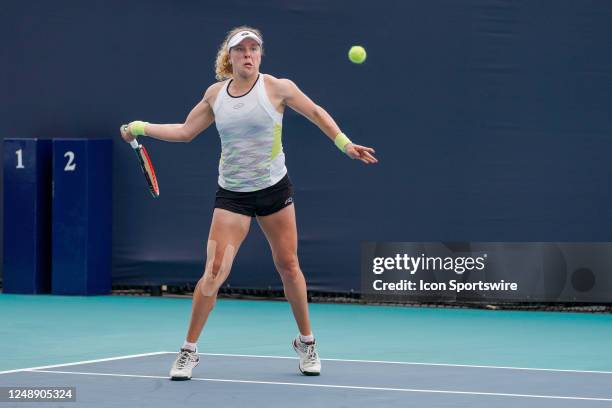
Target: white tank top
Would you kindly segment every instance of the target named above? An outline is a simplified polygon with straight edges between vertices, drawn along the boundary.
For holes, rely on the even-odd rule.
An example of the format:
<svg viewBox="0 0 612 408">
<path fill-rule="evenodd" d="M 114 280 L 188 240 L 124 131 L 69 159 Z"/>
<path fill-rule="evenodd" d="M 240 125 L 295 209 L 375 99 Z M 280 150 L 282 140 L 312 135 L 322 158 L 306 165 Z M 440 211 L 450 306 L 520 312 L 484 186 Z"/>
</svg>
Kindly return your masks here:
<svg viewBox="0 0 612 408">
<path fill-rule="evenodd" d="M 239 97 L 233 97 L 227 92 L 231 80 L 226 81 L 219 93 L 213 105 L 216 126 L 220 137 L 222 150 L 219 165 L 219 175 L 218 182 L 221 187 L 228 190 L 240 192 L 247 192 L 260 190 L 275 184 L 283 178 L 287 172 L 281 139 L 282 131 L 282 114 L 276 111 L 269 99 L 265 90 L 263 73 L 259 75 L 252 89 L 247 93 Z"/>
</svg>

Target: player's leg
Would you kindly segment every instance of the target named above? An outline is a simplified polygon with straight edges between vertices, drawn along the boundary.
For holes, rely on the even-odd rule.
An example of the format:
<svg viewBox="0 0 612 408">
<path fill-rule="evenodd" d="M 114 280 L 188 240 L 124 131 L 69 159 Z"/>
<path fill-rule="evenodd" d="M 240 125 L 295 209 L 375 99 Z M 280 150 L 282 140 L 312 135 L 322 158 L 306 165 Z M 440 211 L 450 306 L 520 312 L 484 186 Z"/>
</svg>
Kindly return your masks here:
<svg viewBox="0 0 612 408">
<path fill-rule="evenodd" d="M 206 248 L 206 258 L 204 274 L 197 284 L 193 297 L 192 315 L 186 340 L 191 343 L 197 342 L 198 338 L 215 303 L 218 289 L 228 277 L 234 258 L 250 227 L 251 217 L 215 207 L 210 231 Z"/>
<path fill-rule="evenodd" d="M 300 333 L 308 336 L 311 332 L 308 310 L 307 297 L 307 288 L 304 276 L 300 268 L 297 253 L 297 231 L 295 219 L 295 207 L 290 205 L 277 212 L 266 216 L 258 216 L 257 220 L 271 247 L 274 263 L 283 283 L 285 295 L 291 306 Z"/>
<path fill-rule="evenodd" d="M 195 346 L 209 315 L 215 304 L 218 290 L 229 275 L 234 258 L 250 227 L 251 217 L 246 215 L 235 213 L 219 208 L 215 208 L 208 239 L 206 246 L 206 259 L 204 272 L 202 277 L 198 282 L 193 294 L 192 313 L 185 344 L 174 363 L 170 373 L 171 379 L 176 380 L 187 380 L 191 378 L 192 369 L 198 364 L 199 360 Z"/>
<path fill-rule="evenodd" d="M 276 212 L 269 215 L 257 217 L 258 222 L 271 247 L 274 263 L 281 277 L 283 284 L 285 295 L 291 306 L 300 334 L 294 341 L 293 345 L 300 358 L 300 372 L 309 375 L 318 375 L 320 371 L 320 361 L 315 349 L 312 335 L 307 302 L 307 288 L 304 276 L 300 268 L 297 252 L 297 231 L 295 215 L 295 206 L 291 204 Z"/>
</svg>

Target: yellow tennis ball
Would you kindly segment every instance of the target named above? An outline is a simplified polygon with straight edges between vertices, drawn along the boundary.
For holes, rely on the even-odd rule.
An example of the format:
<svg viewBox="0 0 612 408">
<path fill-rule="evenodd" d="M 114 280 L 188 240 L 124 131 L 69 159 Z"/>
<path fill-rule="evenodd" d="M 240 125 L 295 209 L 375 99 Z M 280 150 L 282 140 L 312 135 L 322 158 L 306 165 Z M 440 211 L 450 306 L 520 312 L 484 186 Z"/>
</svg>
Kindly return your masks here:
<svg viewBox="0 0 612 408">
<path fill-rule="evenodd" d="M 366 59 L 367 55 L 366 51 L 363 46 L 356 45 L 351 47 L 348 53 L 349 60 L 355 64 L 359 64 L 363 63 Z"/>
</svg>

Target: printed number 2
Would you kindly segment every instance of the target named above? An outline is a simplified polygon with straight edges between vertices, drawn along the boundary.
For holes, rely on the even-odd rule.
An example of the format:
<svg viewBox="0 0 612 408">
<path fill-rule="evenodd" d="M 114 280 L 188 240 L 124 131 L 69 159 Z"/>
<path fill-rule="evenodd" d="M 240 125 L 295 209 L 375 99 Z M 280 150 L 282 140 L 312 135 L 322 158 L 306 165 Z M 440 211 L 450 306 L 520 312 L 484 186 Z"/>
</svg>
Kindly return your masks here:
<svg viewBox="0 0 612 408">
<path fill-rule="evenodd" d="M 69 158 L 64 169 L 64 171 L 75 171 L 76 167 L 76 162 L 75 164 L 74 159 L 75 157 L 74 152 L 70 151 L 67 151 L 64 155 L 65 158 Z"/>
<path fill-rule="evenodd" d="M 25 168 L 23 164 L 22 149 L 20 149 L 15 152 L 17 157 L 17 164 L 16 168 L 19 169 L 23 169 Z"/>
</svg>

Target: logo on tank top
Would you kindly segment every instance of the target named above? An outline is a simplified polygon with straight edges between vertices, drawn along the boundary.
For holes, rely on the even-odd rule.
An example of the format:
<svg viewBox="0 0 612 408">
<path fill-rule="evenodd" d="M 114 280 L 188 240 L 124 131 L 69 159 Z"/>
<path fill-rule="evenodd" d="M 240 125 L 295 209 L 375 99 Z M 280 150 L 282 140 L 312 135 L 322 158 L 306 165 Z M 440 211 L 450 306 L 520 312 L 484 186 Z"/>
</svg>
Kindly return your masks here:
<svg viewBox="0 0 612 408">
<path fill-rule="evenodd" d="M 244 103 L 240 102 L 242 103 L 239 103 L 233 106 L 233 109 L 239 109 L 243 107 L 244 105 Z"/>
<path fill-rule="evenodd" d="M 293 201 L 292 197 L 289 197 L 285 202 L 284 204 L 288 204 L 293 202 Z"/>
</svg>

